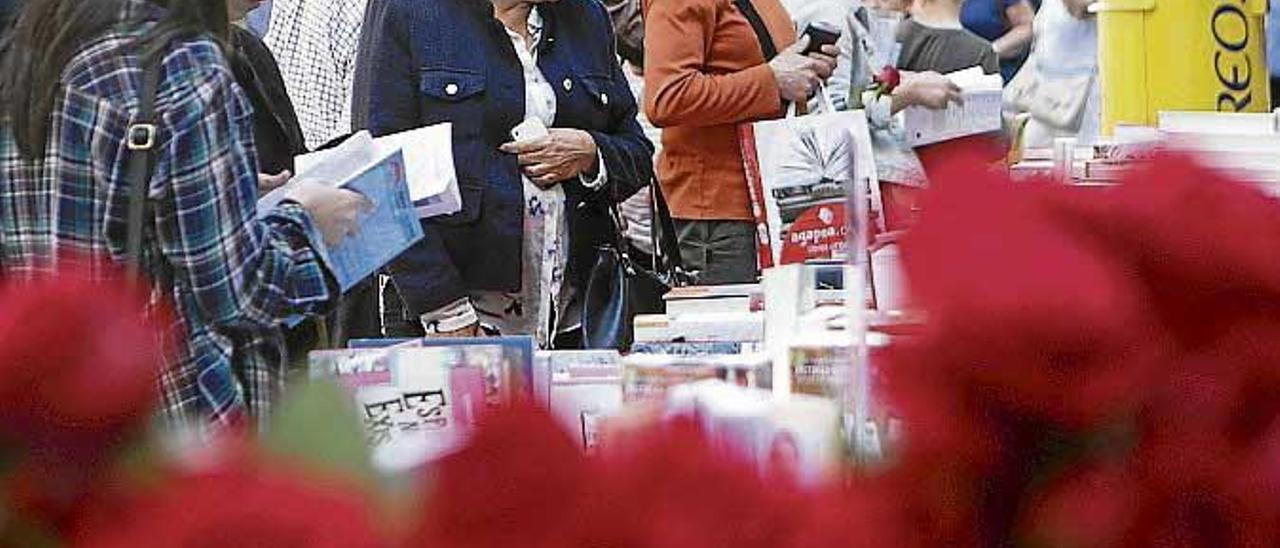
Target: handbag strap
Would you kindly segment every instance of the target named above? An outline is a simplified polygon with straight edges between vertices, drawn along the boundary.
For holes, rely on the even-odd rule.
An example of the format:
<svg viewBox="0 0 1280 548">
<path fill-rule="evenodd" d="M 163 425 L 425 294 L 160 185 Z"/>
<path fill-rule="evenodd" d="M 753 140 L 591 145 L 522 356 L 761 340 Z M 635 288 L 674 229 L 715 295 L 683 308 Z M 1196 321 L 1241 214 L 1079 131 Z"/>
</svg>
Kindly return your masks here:
<svg viewBox="0 0 1280 548">
<path fill-rule="evenodd" d="M 126 144 L 128 151 L 126 170 L 126 178 L 130 186 L 125 254 L 130 277 L 134 281 L 141 281 L 143 269 L 142 247 L 146 221 L 148 192 L 155 162 L 154 153 L 157 137 L 157 128 L 155 124 L 155 105 L 159 82 L 159 69 L 156 55 L 143 55 L 142 87 L 140 91 L 138 111 L 133 123 L 129 125 L 126 136 Z"/>
<path fill-rule="evenodd" d="M 683 277 L 683 263 L 673 219 L 661 188 L 655 179 L 650 185 L 652 219 L 650 229 L 655 252 L 654 254 L 655 268 L 680 277 Z"/>
<path fill-rule="evenodd" d="M 778 55 L 779 51 L 772 36 L 759 13 L 750 0 L 733 0 L 733 4 L 746 19 L 756 34 L 761 46 L 766 62 L 770 61 Z"/>
</svg>

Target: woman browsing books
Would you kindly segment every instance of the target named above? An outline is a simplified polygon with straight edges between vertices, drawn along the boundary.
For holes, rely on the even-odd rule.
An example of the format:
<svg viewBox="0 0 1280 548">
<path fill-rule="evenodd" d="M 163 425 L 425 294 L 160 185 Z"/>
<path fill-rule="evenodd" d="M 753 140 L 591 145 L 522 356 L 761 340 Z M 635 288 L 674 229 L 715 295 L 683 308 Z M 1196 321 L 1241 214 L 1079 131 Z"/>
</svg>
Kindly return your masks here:
<svg viewBox="0 0 1280 548">
<path fill-rule="evenodd" d="M 615 56 L 609 17 L 603 6 L 589 0 L 437 0 L 426 9 L 416 0 L 389 0 L 372 58 L 377 70 L 370 88 L 369 127 L 377 136 L 443 122 L 453 123 L 453 147 L 464 208 L 459 213 L 422 222 L 426 238 L 392 264 L 390 271 L 416 332 L 431 335 L 477 335 L 484 324 L 506 335 L 532 334 L 541 346 L 573 346 L 582 311 L 580 293 L 595 257 L 594 247 L 612 235 L 607 205 L 628 197 L 652 180 L 652 147 L 636 121 L 636 103 Z"/>
</svg>

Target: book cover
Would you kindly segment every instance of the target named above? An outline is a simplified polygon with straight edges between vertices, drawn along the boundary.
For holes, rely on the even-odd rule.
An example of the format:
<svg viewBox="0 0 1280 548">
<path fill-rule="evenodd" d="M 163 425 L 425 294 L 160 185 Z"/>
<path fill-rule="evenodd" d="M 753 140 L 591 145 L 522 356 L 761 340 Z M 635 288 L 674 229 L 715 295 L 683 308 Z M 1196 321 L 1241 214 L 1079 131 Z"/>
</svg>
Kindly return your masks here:
<svg viewBox="0 0 1280 548">
<path fill-rule="evenodd" d="M 497 398 L 508 400 L 518 393 L 527 396 L 534 395 L 537 386 L 534 370 L 535 347 L 532 337 L 522 336 L 507 337 L 461 338 L 427 338 L 407 339 L 403 338 L 371 339 L 353 339 L 347 342 L 350 349 L 371 349 L 393 347 L 462 347 L 474 363 L 486 371 L 485 379 L 488 386 L 486 392 Z"/>
<path fill-rule="evenodd" d="M 1280 132 L 1277 121 L 1277 115 L 1273 112 L 1265 113 L 1177 111 L 1159 111 L 1157 115 L 1157 128 L 1163 132 L 1250 135 L 1260 136 L 1274 135 Z"/>
<path fill-rule="evenodd" d="M 380 137 L 374 140 L 380 150 L 402 149 L 404 156 L 407 180 L 411 199 L 420 219 L 456 213 L 462 209 L 462 200 L 458 184 L 453 155 L 452 134 L 452 123 L 443 123 Z"/>
<path fill-rule="evenodd" d="M 405 470 L 426 462 L 454 446 L 477 421 L 484 408 L 485 393 L 481 369 L 467 363 L 465 356 L 451 348 L 386 348 L 378 349 L 319 351 L 309 353 L 309 373 L 312 378 L 331 378 L 348 388 L 360 410 L 368 442 L 372 450 L 375 464 L 386 470 Z"/>
<path fill-rule="evenodd" d="M 631 350 L 631 354 L 650 354 L 680 356 L 699 356 L 722 355 L 757 353 L 763 351 L 763 345 L 759 343 L 737 342 L 656 342 L 654 343 L 636 343 Z"/>
<path fill-rule="evenodd" d="M 817 487 L 830 480 L 839 470 L 845 447 L 842 431 L 843 413 L 838 402 L 831 399 L 797 394 L 784 401 L 777 400 L 769 391 L 739 387 L 716 381 L 704 381 L 684 385 L 671 390 L 666 410 L 668 414 L 688 416 L 699 422 L 715 449 L 751 464 L 762 478 L 796 481 L 802 486 Z"/>
<path fill-rule="evenodd" d="M 402 153 L 395 152 L 371 166 L 341 187 L 360 193 L 371 202 L 373 207 L 359 216 L 359 231 L 345 238 L 336 246 L 326 248 L 321 252 L 344 293 L 401 254 L 423 237 L 423 232 L 406 185 Z"/>
<path fill-rule="evenodd" d="M 549 408 L 552 414 L 585 451 L 592 452 L 598 447 L 602 436 L 602 428 L 605 421 L 622 409 L 621 357 L 617 351 L 605 350 L 601 351 L 559 351 L 539 353 L 548 360 L 549 388 Z"/>
<path fill-rule="evenodd" d="M 763 340 L 765 324 L 763 312 L 752 312 L 748 313 L 726 313 L 690 314 L 678 316 L 662 315 L 637 315 L 634 321 L 635 339 L 636 343 L 695 342 L 758 342 Z"/>
</svg>

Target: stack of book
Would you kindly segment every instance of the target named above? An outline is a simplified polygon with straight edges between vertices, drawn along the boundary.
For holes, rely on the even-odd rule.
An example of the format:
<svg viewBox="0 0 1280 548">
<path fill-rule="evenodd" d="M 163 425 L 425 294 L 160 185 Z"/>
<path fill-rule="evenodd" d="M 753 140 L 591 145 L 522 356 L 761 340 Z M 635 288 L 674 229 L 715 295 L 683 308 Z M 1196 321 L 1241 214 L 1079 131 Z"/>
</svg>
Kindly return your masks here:
<svg viewBox="0 0 1280 548">
<path fill-rule="evenodd" d="M 720 345 L 717 353 L 724 353 L 723 343 L 760 343 L 764 341 L 764 334 L 766 302 L 764 285 L 759 283 L 717 286 L 694 286 L 674 288 L 664 297 L 666 314 L 638 316 L 635 321 L 635 346 L 632 352 L 645 353 L 658 353 L 655 347 L 667 348 L 671 353 L 682 354 L 687 349 L 672 345 L 696 344 L 702 347 L 712 343 Z M 846 301 L 845 280 L 847 268 L 842 262 L 799 265 L 793 267 L 805 269 L 807 283 L 813 287 L 814 306 L 843 306 Z"/>
<path fill-rule="evenodd" d="M 1280 120 L 1276 113 L 1258 114 L 1230 114 L 1187 112 L 1166 112 L 1159 115 L 1160 131 L 1170 149 L 1194 152 L 1205 163 L 1243 181 L 1255 184 L 1270 195 L 1280 196 Z"/>
<path fill-rule="evenodd" d="M 584 451 L 591 452 L 598 447 L 602 435 L 603 423 L 621 411 L 623 403 L 621 357 L 618 352 L 611 350 L 599 351 L 551 351 L 538 353 L 535 365 L 536 374 L 548 383 L 545 405 Z"/>
<path fill-rule="evenodd" d="M 1280 117 L 1275 113 L 1233 113 L 1172 111 L 1159 113 L 1157 127 L 1119 125 L 1110 138 L 1088 146 L 1078 146 L 1069 140 L 1060 140 L 1053 149 L 1034 149 L 1025 151 L 1021 160 L 1010 167 L 1014 180 L 1044 176 L 1056 177 L 1066 184 L 1088 185 L 1106 185 L 1118 183 L 1130 169 L 1147 163 L 1160 151 L 1190 152 L 1204 163 L 1242 181 L 1254 184 L 1269 195 L 1280 196 Z"/>
<path fill-rule="evenodd" d="M 463 441 L 485 411 L 517 398 L 534 395 L 532 339 L 527 337 L 456 340 L 421 340 L 408 343 L 363 341 L 360 348 L 310 352 L 309 373 L 312 378 L 333 380 L 348 388 L 361 417 L 375 466 L 384 472 L 393 473 L 409 471 L 451 451 Z"/>
<path fill-rule="evenodd" d="M 669 416 L 689 417 L 697 421 L 717 449 L 753 466 L 761 476 L 771 478 L 789 478 L 808 486 L 819 486 L 834 478 L 846 452 L 846 442 L 843 431 L 843 414 L 838 402 L 832 399 L 798 394 L 786 399 L 777 399 L 768 391 L 742 387 L 716 379 L 679 385 L 670 391 L 665 404 L 665 413 Z"/>
</svg>

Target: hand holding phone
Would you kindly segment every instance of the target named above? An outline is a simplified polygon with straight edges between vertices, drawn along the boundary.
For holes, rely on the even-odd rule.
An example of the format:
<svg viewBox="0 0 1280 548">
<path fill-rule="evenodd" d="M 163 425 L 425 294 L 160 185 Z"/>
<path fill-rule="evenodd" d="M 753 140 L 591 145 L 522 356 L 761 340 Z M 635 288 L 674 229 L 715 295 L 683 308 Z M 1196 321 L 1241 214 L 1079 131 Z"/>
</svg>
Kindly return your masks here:
<svg viewBox="0 0 1280 548">
<path fill-rule="evenodd" d="M 813 23 L 810 23 L 806 28 L 802 34 L 809 36 L 809 42 L 806 48 L 802 52 L 803 55 L 809 55 L 815 53 L 822 53 L 822 47 L 830 45 L 835 45 L 841 36 L 841 31 Z"/>
<path fill-rule="evenodd" d="M 523 122 L 516 126 L 511 131 L 511 135 L 514 140 L 518 142 L 532 140 L 548 136 L 550 132 L 540 118 L 527 118 Z"/>
<path fill-rule="evenodd" d="M 820 29 L 810 25 L 800 39 L 773 58 L 768 64 L 774 75 L 782 100 L 789 102 L 806 102 L 811 98 L 815 90 L 833 73 L 837 61 L 834 55 L 821 50 L 826 45 L 834 45 L 839 38 L 839 33 Z"/>
</svg>

